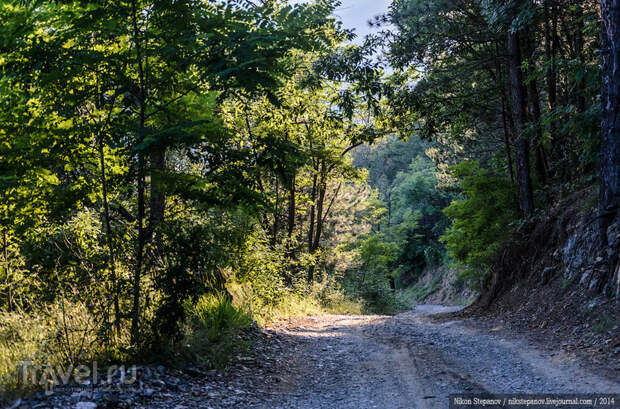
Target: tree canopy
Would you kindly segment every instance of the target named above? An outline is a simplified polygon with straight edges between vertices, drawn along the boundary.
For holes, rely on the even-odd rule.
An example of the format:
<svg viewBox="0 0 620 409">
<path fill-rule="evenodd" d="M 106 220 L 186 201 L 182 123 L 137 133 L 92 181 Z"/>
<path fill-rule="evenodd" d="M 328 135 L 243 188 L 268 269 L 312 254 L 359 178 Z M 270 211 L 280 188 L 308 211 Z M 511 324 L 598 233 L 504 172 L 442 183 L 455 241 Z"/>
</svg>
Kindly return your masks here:
<svg viewBox="0 0 620 409">
<path fill-rule="evenodd" d="M 169 352 L 184 344 L 203 309 L 265 317 L 288 300 L 314 296 L 322 305 L 337 300 L 361 304 L 366 311 L 393 312 L 402 306 L 401 293 L 431 267 L 458 264 L 460 279 L 479 289 L 489 278 L 499 252 L 518 236 L 517 232 L 577 190 L 600 186 L 599 226 L 602 246 L 616 246 L 613 227 L 618 223 L 620 153 L 618 147 L 618 12 L 614 1 L 572 0 L 393 0 L 387 12 L 372 22 L 383 29 L 353 44 L 354 33 L 345 29 L 335 16 L 338 0 L 317 0 L 292 6 L 283 0 L 171 0 L 70 1 L 4 0 L 0 6 L 0 308 L 7 313 L 43 314 L 55 305 L 71 305 L 86 316 L 94 350 L 110 361 Z M 610 292 L 618 259 L 614 255 L 599 290 Z"/>
</svg>

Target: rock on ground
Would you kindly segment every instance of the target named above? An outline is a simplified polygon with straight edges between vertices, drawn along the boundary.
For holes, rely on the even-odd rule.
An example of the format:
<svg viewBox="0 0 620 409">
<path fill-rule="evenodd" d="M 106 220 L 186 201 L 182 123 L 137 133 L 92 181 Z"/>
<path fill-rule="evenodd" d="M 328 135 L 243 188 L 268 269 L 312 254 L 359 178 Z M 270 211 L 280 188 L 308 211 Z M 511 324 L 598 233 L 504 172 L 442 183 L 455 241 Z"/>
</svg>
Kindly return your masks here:
<svg viewBox="0 0 620 409">
<path fill-rule="evenodd" d="M 431 314 L 453 311 L 459 307 L 419 306 L 415 310 L 394 316 L 353 316 L 329 315 L 286 320 L 263 329 L 254 355 L 243 357 L 226 373 L 189 368 L 179 371 L 156 367 L 140 367 L 138 379 L 134 385 L 114 391 L 89 390 L 58 390 L 52 395 L 20 402 L 19 407 L 44 408 L 120 408 L 221 409 L 225 408 L 256 409 L 372 409 L 448 408 L 448 394 L 468 392 L 513 393 L 619 393 L 618 377 L 607 378 L 590 372 L 574 355 L 548 349 L 499 327 L 491 328 L 473 319 L 438 322 L 431 320 Z"/>
</svg>

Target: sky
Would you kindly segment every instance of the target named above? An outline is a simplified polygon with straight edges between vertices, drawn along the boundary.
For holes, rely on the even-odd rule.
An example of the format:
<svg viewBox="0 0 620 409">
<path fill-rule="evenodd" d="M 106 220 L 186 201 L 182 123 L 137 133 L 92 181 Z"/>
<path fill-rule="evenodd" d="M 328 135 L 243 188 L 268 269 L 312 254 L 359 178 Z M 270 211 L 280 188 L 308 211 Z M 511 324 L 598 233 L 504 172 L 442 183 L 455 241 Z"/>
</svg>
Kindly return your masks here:
<svg viewBox="0 0 620 409">
<path fill-rule="evenodd" d="M 336 9 L 334 14 L 342 20 L 344 28 L 351 29 L 355 29 L 358 39 L 363 37 L 367 34 L 374 30 L 368 26 L 368 21 L 377 15 L 387 12 L 391 0 L 341 0 L 342 5 Z M 294 4 L 307 2 L 307 0 L 292 0 L 289 2 Z"/>
</svg>

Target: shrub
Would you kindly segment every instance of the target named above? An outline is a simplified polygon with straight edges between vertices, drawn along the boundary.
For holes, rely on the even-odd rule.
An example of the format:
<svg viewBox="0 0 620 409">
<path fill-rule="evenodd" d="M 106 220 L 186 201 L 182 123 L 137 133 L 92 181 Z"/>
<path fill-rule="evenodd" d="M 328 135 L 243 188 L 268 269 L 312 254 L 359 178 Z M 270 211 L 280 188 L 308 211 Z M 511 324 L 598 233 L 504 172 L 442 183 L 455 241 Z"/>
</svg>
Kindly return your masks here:
<svg viewBox="0 0 620 409">
<path fill-rule="evenodd" d="M 377 275 L 390 276 L 390 267 L 396 260 L 398 256 L 398 247 L 396 243 L 385 241 L 382 234 L 372 234 L 361 242 L 359 256 L 364 269 Z"/>
<path fill-rule="evenodd" d="M 375 275 L 366 275 L 365 279 L 359 283 L 357 290 L 364 303 L 364 312 L 368 313 L 385 314 L 394 314 L 408 308 L 401 301 L 397 294 L 390 286 L 388 282 Z"/>
<path fill-rule="evenodd" d="M 445 242 L 450 256 L 455 260 L 470 267 L 460 274 L 475 286 L 483 281 L 496 254 L 511 234 L 512 228 L 511 224 L 519 218 L 518 213 L 515 187 L 510 181 L 502 177 L 490 175 L 488 171 L 479 167 L 478 161 L 462 163 L 452 168 L 452 174 L 458 178 L 462 187 L 465 199 L 454 201 L 444 209 L 444 213 L 452 220 L 453 224 L 440 239 Z"/>
<path fill-rule="evenodd" d="M 0 390 L 2 394 L 0 401 L 18 395 L 23 395 L 35 391 L 43 386 L 39 384 L 24 384 L 21 372 L 22 366 L 25 362 L 29 362 L 29 368 L 52 366 L 64 370 L 83 364 L 90 364 L 94 359 L 104 364 L 107 358 L 105 340 L 99 336 L 96 318 L 85 304 L 71 303 L 60 300 L 58 302 L 30 312 L 0 312 Z M 41 379 L 38 375 L 37 380 Z"/>
<path fill-rule="evenodd" d="M 181 347 L 177 349 L 182 351 L 183 361 L 190 361 L 207 368 L 224 368 L 238 355 L 247 349 L 248 343 L 244 334 L 253 324 L 255 320 L 262 324 L 295 316 L 314 315 L 329 313 L 355 313 L 359 315 L 362 311 L 361 304 L 346 297 L 343 292 L 330 278 L 321 283 L 315 283 L 304 292 L 286 291 L 279 292 L 278 297 L 268 304 L 255 305 L 251 314 L 249 309 L 252 298 L 246 298 L 238 285 L 232 284 L 237 289 L 231 291 L 233 297 L 212 294 L 201 296 L 195 304 L 190 301 L 185 302 L 186 323 Z"/>
<path fill-rule="evenodd" d="M 321 283 L 314 282 L 310 289 L 310 296 L 318 301 L 321 308 L 325 312 L 335 314 L 359 314 L 363 313 L 362 302 L 356 298 L 352 298 L 346 295 L 345 291 L 336 280 L 334 277 L 328 276 Z"/>
<path fill-rule="evenodd" d="M 181 219 L 168 222 L 160 232 L 163 236 L 158 249 L 162 255 L 159 268 L 154 278 L 155 287 L 158 291 L 159 297 L 151 324 L 153 348 L 167 347 L 165 343 L 178 341 L 181 334 L 180 329 L 186 316 L 183 301 L 189 299 L 196 300 L 203 295 L 225 292 L 224 268 L 234 263 L 235 256 L 239 255 L 246 244 L 245 229 L 246 217 L 234 215 L 229 218 L 225 217 L 205 217 L 190 221 Z"/>
<path fill-rule="evenodd" d="M 230 297 L 223 295 L 210 294 L 200 297 L 196 303 L 188 302 L 184 304 L 187 320 L 182 350 L 186 359 L 206 368 L 224 368 L 236 354 L 245 349 L 247 345 L 240 335 L 244 329 L 250 327 L 253 321 L 248 313 L 234 306 Z"/>
</svg>

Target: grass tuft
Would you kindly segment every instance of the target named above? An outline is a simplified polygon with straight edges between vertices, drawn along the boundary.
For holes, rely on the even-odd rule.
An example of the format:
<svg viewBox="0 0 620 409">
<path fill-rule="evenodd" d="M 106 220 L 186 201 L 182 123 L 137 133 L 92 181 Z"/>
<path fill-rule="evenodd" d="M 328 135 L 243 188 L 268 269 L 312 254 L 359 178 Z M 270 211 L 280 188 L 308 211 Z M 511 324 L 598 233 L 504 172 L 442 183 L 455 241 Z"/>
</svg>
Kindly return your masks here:
<svg viewBox="0 0 620 409">
<path fill-rule="evenodd" d="M 253 321 L 250 315 L 243 310 L 234 306 L 231 298 L 221 295 L 207 295 L 202 297 L 194 304 L 187 302 L 184 307 L 188 318 L 182 347 L 184 358 L 206 368 L 225 368 L 235 356 L 245 351 L 248 346 L 241 334 L 252 325 Z"/>
</svg>

